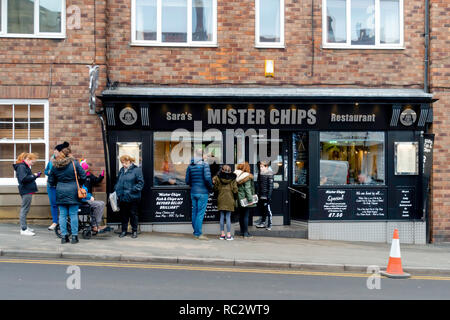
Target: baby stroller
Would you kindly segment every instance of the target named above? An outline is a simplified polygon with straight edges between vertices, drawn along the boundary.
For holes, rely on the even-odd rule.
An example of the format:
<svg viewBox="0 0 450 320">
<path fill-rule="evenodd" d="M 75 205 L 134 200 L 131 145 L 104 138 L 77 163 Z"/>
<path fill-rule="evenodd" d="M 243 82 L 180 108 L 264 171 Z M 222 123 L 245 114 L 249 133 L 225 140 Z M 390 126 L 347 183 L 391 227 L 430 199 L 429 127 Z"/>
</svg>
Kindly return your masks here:
<svg viewBox="0 0 450 320">
<path fill-rule="evenodd" d="M 92 209 L 88 203 L 84 203 L 79 206 L 78 213 L 78 225 L 79 231 L 84 239 L 90 239 L 92 236 L 97 234 L 97 232 L 93 232 L 92 229 L 94 227 L 98 227 L 96 220 L 93 216 Z M 58 238 L 62 238 L 61 230 L 59 224 L 55 227 L 55 232 Z M 70 236 L 71 232 L 70 217 L 68 217 L 67 224 L 68 235 Z"/>
</svg>

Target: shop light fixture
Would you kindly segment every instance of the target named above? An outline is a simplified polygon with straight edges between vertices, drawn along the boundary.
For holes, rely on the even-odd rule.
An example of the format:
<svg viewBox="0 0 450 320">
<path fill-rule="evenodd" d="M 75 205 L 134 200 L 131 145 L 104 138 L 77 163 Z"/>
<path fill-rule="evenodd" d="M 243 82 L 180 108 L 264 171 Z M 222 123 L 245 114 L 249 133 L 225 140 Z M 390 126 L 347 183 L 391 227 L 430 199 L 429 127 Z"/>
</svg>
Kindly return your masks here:
<svg viewBox="0 0 450 320">
<path fill-rule="evenodd" d="M 265 60 L 265 77 L 274 77 L 274 60 Z"/>
</svg>

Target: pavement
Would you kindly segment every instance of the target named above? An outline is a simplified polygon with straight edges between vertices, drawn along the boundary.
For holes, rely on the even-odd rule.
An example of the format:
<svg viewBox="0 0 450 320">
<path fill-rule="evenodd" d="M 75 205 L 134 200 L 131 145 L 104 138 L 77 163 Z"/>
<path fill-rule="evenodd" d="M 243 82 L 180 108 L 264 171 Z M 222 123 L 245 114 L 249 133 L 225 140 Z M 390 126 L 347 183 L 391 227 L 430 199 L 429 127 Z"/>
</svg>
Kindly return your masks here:
<svg viewBox="0 0 450 320">
<path fill-rule="evenodd" d="M 236 236 L 234 241 L 220 240 L 216 237 L 208 236 L 209 240 L 196 240 L 189 234 L 149 233 L 141 232 L 136 240 L 128 236 L 121 239 L 114 231 L 97 235 L 86 241 L 81 236 L 78 244 L 62 244 L 53 232 L 42 226 L 29 225 L 35 230 L 36 235 L 32 237 L 21 236 L 19 226 L 15 224 L 0 224 L 0 256 L 7 257 L 109 261 L 160 263 L 196 265 L 232 266 L 335 272 L 355 272 L 366 273 L 368 266 L 379 266 L 382 270 L 386 268 L 390 252 L 390 244 L 382 243 L 353 242 L 288 238 L 256 237 L 245 239 Z M 402 263 L 404 271 L 416 275 L 450 275 L 450 244 L 407 245 L 402 243 L 401 248 Z"/>
</svg>

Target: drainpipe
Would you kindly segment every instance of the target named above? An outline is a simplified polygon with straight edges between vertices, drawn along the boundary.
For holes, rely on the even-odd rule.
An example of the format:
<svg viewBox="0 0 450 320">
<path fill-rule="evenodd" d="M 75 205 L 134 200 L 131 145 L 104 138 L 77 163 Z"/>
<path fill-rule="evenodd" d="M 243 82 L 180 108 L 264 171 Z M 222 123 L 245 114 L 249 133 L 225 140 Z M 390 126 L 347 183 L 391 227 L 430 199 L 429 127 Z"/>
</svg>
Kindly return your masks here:
<svg viewBox="0 0 450 320">
<path fill-rule="evenodd" d="M 106 177 L 107 199 L 106 201 L 108 204 L 109 200 L 109 196 L 111 189 L 110 185 L 111 177 L 110 165 L 109 156 L 109 150 L 108 145 L 106 128 L 105 123 L 103 117 L 103 110 L 95 112 L 99 118 L 101 122 L 102 134 L 104 149 L 105 162 L 106 170 Z"/>
<path fill-rule="evenodd" d="M 429 14 L 430 16 L 429 9 L 429 4 L 430 6 L 429 0 L 425 0 L 425 49 L 424 70 L 424 92 L 429 93 L 429 50 L 430 38 L 429 27 L 430 19 Z"/>
</svg>

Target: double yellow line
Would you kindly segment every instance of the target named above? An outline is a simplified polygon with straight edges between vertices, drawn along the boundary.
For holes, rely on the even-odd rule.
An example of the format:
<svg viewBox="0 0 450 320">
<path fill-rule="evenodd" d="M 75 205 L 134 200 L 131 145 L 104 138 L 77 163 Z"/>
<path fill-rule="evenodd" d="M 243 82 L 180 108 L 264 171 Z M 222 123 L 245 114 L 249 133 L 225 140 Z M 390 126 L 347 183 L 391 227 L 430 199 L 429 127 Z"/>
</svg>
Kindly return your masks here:
<svg viewBox="0 0 450 320">
<path fill-rule="evenodd" d="M 151 269 L 172 270 L 195 271 L 220 272 L 245 273 L 267 274 L 280 275 L 296 275 L 319 276 L 344 277 L 350 277 L 367 278 L 373 274 L 351 273 L 316 272 L 310 271 L 291 270 L 281 269 L 265 269 L 230 267 L 216 267 L 204 266 L 182 265 L 147 264 L 111 262 L 93 262 L 66 260 L 42 260 L 20 259 L 0 259 L 0 263 L 23 264 L 59 265 L 71 265 L 91 267 L 104 267 L 117 268 L 140 269 Z M 450 277 L 426 276 L 412 276 L 411 279 L 418 280 L 427 280 L 450 281 Z"/>
</svg>

